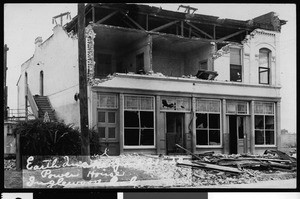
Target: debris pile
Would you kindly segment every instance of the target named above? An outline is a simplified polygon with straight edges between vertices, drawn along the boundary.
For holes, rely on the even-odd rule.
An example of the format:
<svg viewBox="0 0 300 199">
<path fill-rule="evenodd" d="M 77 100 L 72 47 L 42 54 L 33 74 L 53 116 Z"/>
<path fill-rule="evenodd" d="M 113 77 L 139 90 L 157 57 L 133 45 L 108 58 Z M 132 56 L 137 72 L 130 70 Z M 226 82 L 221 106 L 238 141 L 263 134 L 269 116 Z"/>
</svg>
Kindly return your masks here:
<svg viewBox="0 0 300 199">
<path fill-rule="evenodd" d="M 14 159 L 4 159 L 4 169 L 7 170 L 15 170 L 16 168 L 16 160 Z"/>
</svg>

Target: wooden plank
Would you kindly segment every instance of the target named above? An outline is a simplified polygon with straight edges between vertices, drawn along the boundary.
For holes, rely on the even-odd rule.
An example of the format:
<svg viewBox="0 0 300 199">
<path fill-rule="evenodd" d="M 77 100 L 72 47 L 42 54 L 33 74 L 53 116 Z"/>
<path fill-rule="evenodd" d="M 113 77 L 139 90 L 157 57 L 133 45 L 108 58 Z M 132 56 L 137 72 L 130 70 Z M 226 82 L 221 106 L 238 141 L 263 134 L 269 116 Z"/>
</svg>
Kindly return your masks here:
<svg viewBox="0 0 300 199">
<path fill-rule="evenodd" d="M 132 23 L 136 25 L 139 29 L 144 30 L 146 30 L 135 21 L 125 13 L 124 12 L 120 12 L 127 17 Z"/>
<path fill-rule="evenodd" d="M 200 168 L 204 169 L 213 170 L 223 171 L 232 173 L 239 174 L 243 173 L 244 172 L 235 168 L 228 167 L 216 165 L 204 163 L 200 162 L 202 163 L 194 162 L 196 163 L 178 163 L 175 165 L 182 166 L 188 166 L 196 168 Z"/>
<path fill-rule="evenodd" d="M 86 50 L 85 27 L 85 7 L 84 3 L 79 3 L 78 6 L 78 55 L 79 77 L 79 82 L 80 104 L 80 118 L 81 140 L 81 149 L 82 161 L 88 163 L 86 164 L 90 164 L 90 145 L 89 140 L 88 117 L 88 109 L 87 92 L 86 59 Z M 82 168 L 82 176 L 84 180 L 89 180 L 92 178 L 86 174 L 89 174 L 90 168 Z"/>
<path fill-rule="evenodd" d="M 241 34 L 241 33 L 246 31 L 247 30 L 243 30 L 239 31 L 224 37 L 217 40 L 216 42 L 220 42 L 228 39 L 239 34 Z"/>
<path fill-rule="evenodd" d="M 190 151 L 186 149 L 178 144 L 175 145 L 183 150 L 197 159 L 202 161 L 202 159 Z"/>
<path fill-rule="evenodd" d="M 194 25 L 188 22 L 185 22 L 193 28 L 197 30 L 203 34 L 207 36 L 211 39 L 213 39 L 213 37 L 207 33 L 200 29 Z"/>
<path fill-rule="evenodd" d="M 107 20 L 119 12 L 119 10 L 117 10 L 111 13 L 105 17 L 97 21 L 96 24 L 100 24 Z"/>
<path fill-rule="evenodd" d="M 153 32 L 161 30 L 170 26 L 179 22 L 178 20 L 174 21 L 168 23 L 156 28 L 155 28 L 150 31 L 154 31 Z"/>
</svg>

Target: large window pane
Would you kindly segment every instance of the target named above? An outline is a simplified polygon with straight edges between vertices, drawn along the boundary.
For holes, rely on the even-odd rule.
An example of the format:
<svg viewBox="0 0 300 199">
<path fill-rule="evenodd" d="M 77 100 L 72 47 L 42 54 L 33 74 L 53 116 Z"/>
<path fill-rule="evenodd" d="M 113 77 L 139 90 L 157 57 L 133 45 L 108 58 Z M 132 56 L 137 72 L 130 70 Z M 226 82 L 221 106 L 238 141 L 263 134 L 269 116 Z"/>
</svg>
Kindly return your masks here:
<svg viewBox="0 0 300 199">
<path fill-rule="evenodd" d="M 141 127 L 144 128 L 144 127 L 153 128 L 154 126 L 154 117 L 153 112 L 140 111 L 141 123 Z"/>
<path fill-rule="evenodd" d="M 207 114 L 205 114 L 197 113 L 196 116 L 197 117 L 196 120 L 196 128 L 207 128 Z"/>
<path fill-rule="evenodd" d="M 262 130 L 255 130 L 255 144 L 258 145 L 263 145 L 264 143 L 264 131 Z"/>
<path fill-rule="evenodd" d="M 220 145 L 220 131 L 218 130 L 210 130 L 209 133 L 209 145 Z"/>
<path fill-rule="evenodd" d="M 209 114 L 209 128 L 212 129 L 219 129 L 220 127 L 220 115 L 218 114 Z"/>
<path fill-rule="evenodd" d="M 264 84 L 269 84 L 269 68 L 265 68 L 259 67 L 259 83 Z"/>
<path fill-rule="evenodd" d="M 232 65 L 231 63 L 230 68 L 230 81 L 232 81 L 241 82 L 242 80 L 242 69 L 241 65 Z"/>
<path fill-rule="evenodd" d="M 208 145 L 208 130 L 196 130 L 196 144 L 199 145 Z"/>
<path fill-rule="evenodd" d="M 124 132 L 124 141 L 125 143 L 123 144 L 131 146 L 135 145 L 139 145 L 139 129 L 125 129 Z"/>
<path fill-rule="evenodd" d="M 152 129 L 145 129 L 141 130 L 141 145 L 154 145 L 154 130 Z"/>
<path fill-rule="evenodd" d="M 256 115 L 255 118 L 255 129 L 264 129 L 264 116 L 260 116 Z"/>
<path fill-rule="evenodd" d="M 139 120 L 138 111 L 124 111 L 124 126 L 127 127 L 139 127 Z"/>
<path fill-rule="evenodd" d="M 265 116 L 265 129 L 274 129 L 274 116 Z"/>
<path fill-rule="evenodd" d="M 265 132 L 266 138 L 266 143 L 267 145 L 271 145 L 275 144 L 274 141 L 274 131 L 267 131 Z"/>
</svg>

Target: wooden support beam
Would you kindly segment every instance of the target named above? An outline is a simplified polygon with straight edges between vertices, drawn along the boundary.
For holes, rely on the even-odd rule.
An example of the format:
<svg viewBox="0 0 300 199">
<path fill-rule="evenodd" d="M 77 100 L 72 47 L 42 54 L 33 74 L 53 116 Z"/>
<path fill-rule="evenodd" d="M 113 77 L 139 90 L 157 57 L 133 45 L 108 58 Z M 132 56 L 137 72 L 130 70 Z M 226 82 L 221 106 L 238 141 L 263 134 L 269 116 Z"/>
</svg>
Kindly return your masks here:
<svg viewBox="0 0 300 199">
<path fill-rule="evenodd" d="M 239 31 L 224 37 L 217 40 L 215 41 L 217 42 L 221 42 L 230 38 L 239 34 L 241 34 L 241 33 L 246 31 L 247 30 L 242 30 L 240 31 Z"/>
<path fill-rule="evenodd" d="M 78 6 L 78 55 L 79 77 L 79 82 L 80 104 L 80 114 L 81 144 L 81 148 L 82 162 L 86 162 L 89 166 L 90 162 L 90 148 L 88 122 L 88 108 L 87 91 L 86 58 L 86 50 L 85 27 L 85 7 L 84 3 L 79 3 Z M 82 168 L 82 178 L 85 180 L 90 180 L 91 176 L 88 175 L 91 168 L 86 168 Z"/>
<path fill-rule="evenodd" d="M 94 24 L 95 22 L 95 8 L 93 4 L 92 9 L 92 20 Z"/>
<path fill-rule="evenodd" d="M 130 17 L 129 17 L 127 13 L 126 15 L 126 13 L 122 11 L 121 13 L 127 17 L 132 23 L 136 25 L 139 29 L 144 30 L 146 30 L 135 21 Z"/>
<path fill-rule="evenodd" d="M 181 21 L 181 36 L 184 36 L 184 23 L 185 22 Z"/>
<path fill-rule="evenodd" d="M 170 26 L 179 22 L 178 20 L 174 21 L 168 23 L 156 28 L 152 29 L 151 31 L 155 32 L 161 30 Z"/>
<path fill-rule="evenodd" d="M 121 19 L 123 23 L 124 22 L 128 27 L 129 25 L 129 27 L 134 29 L 135 27 L 134 26 L 130 24 L 126 21 L 123 19 Z"/>
<path fill-rule="evenodd" d="M 101 24 L 102 23 L 113 16 L 119 12 L 119 10 L 117 10 L 113 12 L 103 18 L 96 22 L 96 24 Z"/>
<path fill-rule="evenodd" d="M 205 35 L 211 39 L 213 39 L 213 37 L 207 33 L 200 29 L 194 25 L 188 22 L 185 22 L 193 28 Z"/>
<path fill-rule="evenodd" d="M 147 13 L 146 18 L 146 30 L 150 29 L 149 28 L 149 15 Z"/>
<path fill-rule="evenodd" d="M 216 37 L 216 25 L 214 25 L 213 28 L 213 38 L 215 41 Z"/>
</svg>

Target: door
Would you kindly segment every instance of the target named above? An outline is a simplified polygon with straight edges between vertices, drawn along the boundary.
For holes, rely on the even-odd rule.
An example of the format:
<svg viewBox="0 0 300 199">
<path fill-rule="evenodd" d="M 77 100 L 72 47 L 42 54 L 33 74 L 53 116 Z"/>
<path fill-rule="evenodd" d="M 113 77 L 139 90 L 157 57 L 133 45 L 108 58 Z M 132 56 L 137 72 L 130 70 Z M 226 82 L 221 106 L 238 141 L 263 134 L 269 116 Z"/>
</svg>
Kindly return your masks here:
<svg viewBox="0 0 300 199">
<path fill-rule="evenodd" d="M 237 150 L 238 154 L 241 154 L 246 152 L 245 149 L 245 143 L 244 145 L 245 139 L 245 118 L 241 116 L 237 116 L 237 135 L 238 139 L 236 140 L 238 140 L 237 145 L 238 143 Z"/>
<path fill-rule="evenodd" d="M 185 147 L 184 144 L 184 138 L 183 134 L 184 126 L 184 113 L 166 113 L 166 130 L 167 130 L 166 134 L 166 138 L 167 154 L 183 154 L 184 152 L 183 150 L 177 147 L 176 148 L 176 144 L 180 144 L 178 145 Z"/>
<path fill-rule="evenodd" d="M 232 154 L 239 154 L 247 152 L 245 150 L 246 147 L 245 144 L 246 139 L 245 138 L 245 117 L 243 116 L 234 116 L 230 115 L 229 118 L 229 153 Z"/>
</svg>

